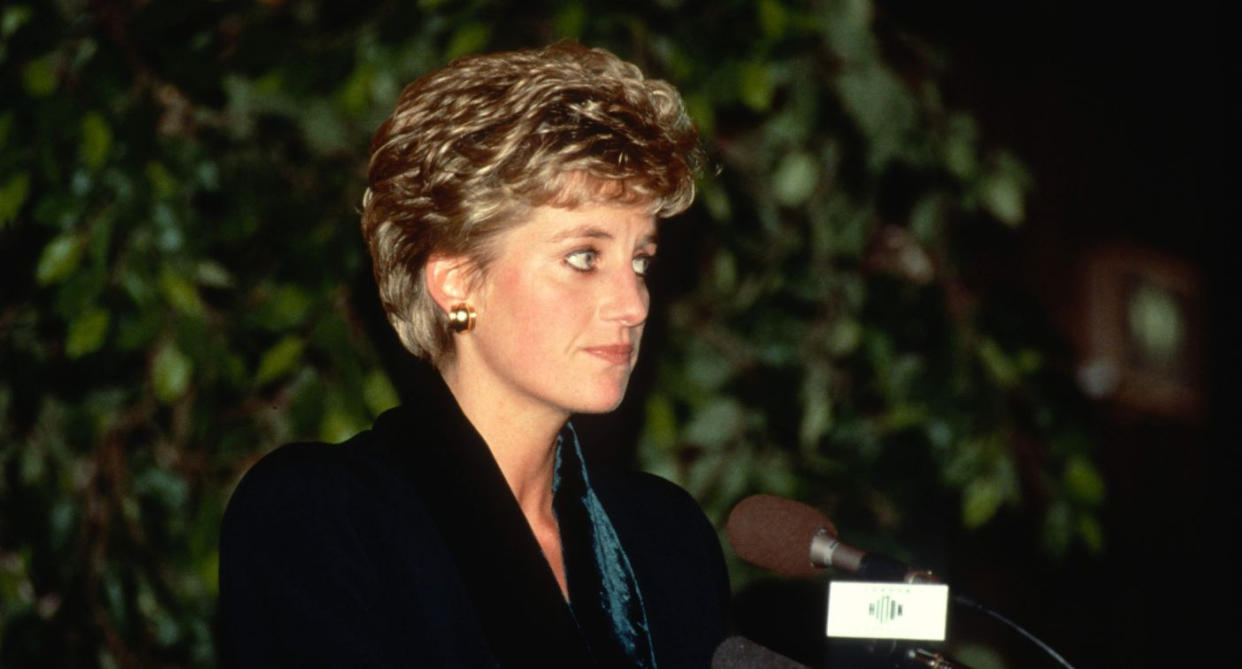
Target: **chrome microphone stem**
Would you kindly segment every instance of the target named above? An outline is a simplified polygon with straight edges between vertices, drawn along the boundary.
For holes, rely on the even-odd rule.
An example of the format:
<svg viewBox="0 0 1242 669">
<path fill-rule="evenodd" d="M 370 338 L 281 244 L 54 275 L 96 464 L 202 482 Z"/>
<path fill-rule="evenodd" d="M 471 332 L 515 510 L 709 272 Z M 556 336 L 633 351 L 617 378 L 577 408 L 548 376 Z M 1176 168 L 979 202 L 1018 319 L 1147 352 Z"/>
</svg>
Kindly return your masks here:
<svg viewBox="0 0 1242 669">
<path fill-rule="evenodd" d="M 820 528 L 813 538 L 810 547 L 809 557 L 812 565 L 819 568 L 831 567 L 853 573 L 858 572 L 867 553 L 841 542 L 826 528 Z"/>
</svg>

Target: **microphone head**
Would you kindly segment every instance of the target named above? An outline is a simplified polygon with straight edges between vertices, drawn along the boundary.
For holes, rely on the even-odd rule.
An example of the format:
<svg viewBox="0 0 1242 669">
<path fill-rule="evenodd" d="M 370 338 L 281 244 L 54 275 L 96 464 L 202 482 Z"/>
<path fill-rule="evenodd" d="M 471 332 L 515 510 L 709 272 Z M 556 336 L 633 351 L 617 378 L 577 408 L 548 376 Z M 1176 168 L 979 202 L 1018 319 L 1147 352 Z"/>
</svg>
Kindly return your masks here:
<svg viewBox="0 0 1242 669">
<path fill-rule="evenodd" d="M 811 506 L 776 496 L 759 494 L 745 498 L 734 507 L 727 520 L 726 531 L 730 543 L 740 558 L 755 565 L 789 576 L 805 576 L 814 573 L 817 568 L 811 561 L 811 545 L 816 534 L 823 528 L 835 538 L 836 530 L 826 515 Z"/>
</svg>

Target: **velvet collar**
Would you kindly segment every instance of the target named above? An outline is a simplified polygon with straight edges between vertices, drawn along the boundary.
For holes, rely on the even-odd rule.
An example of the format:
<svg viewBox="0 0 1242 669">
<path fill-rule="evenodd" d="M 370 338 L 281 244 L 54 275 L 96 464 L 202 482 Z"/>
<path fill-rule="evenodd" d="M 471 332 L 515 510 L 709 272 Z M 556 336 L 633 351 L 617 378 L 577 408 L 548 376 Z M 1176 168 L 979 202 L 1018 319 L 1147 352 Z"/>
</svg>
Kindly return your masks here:
<svg viewBox="0 0 1242 669">
<path fill-rule="evenodd" d="M 595 656 L 603 666 L 654 668 L 656 664 L 652 649 L 648 620 L 642 595 L 629 560 L 613 525 L 591 485 L 583 460 L 578 438 L 571 425 L 567 424 L 558 437 L 553 505 L 562 537 L 562 548 L 572 608 Z"/>
<path fill-rule="evenodd" d="M 642 598 L 625 553 L 587 478 L 576 436 L 568 426 L 559 438 L 555 507 L 563 538 L 563 551 L 573 608 L 565 603 L 555 577 L 487 445 L 462 412 L 440 375 L 431 373 L 418 400 L 387 412 L 377 418 L 372 432 L 393 463 L 411 479 L 453 557 L 490 649 L 502 666 L 655 666 Z"/>
</svg>

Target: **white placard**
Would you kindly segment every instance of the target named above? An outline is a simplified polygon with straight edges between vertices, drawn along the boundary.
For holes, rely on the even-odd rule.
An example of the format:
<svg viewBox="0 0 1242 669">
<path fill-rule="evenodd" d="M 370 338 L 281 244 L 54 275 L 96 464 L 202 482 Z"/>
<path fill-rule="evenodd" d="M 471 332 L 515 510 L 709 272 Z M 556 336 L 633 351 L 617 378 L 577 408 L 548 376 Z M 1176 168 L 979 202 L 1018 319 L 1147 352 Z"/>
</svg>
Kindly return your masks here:
<svg viewBox="0 0 1242 669">
<path fill-rule="evenodd" d="M 827 625 L 826 636 L 837 638 L 863 638 L 944 641 L 946 634 L 948 599 L 948 586 L 943 584 L 912 584 L 880 582 L 832 581 L 829 587 Z"/>
</svg>

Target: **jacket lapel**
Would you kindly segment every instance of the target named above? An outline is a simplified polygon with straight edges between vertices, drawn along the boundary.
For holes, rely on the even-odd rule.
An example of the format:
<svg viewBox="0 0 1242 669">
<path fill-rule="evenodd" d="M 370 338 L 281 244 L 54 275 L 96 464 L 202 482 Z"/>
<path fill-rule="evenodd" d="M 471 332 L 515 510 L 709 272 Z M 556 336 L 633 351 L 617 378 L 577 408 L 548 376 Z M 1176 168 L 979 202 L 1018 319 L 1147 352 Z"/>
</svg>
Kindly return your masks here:
<svg viewBox="0 0 1242 669">
<path fill-rule="evenodd" d="M 539 545 L 485 442 L 461 412 L 450 392 L 436 373 L 424 385 L 427 391 L 414 403 L 386 412 L 377 419 L 373 433 L 387 448 L 396 465 L 412 480 L 456 563 L 461 578 L 492 651 L 503 666 L 593 666 L 590 653 Z"/>
</svg>

